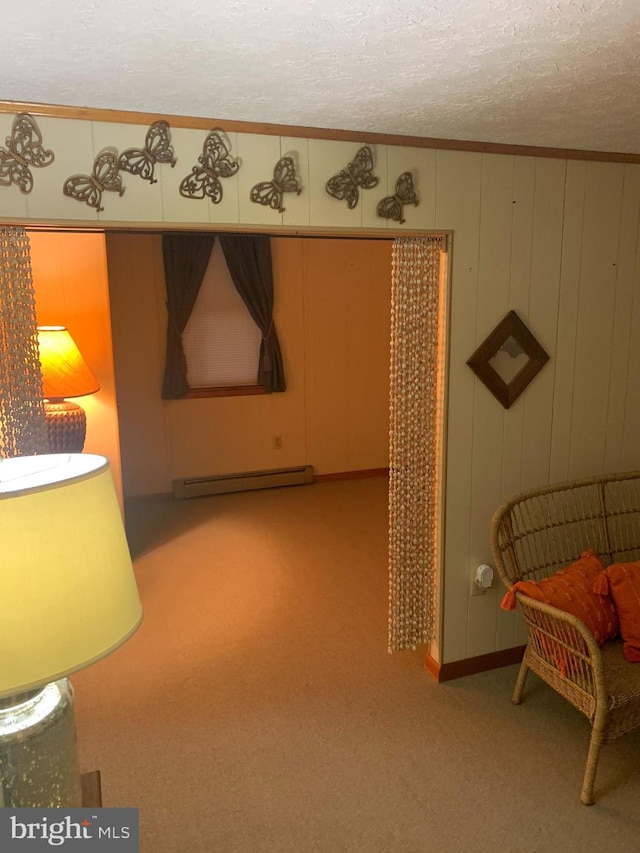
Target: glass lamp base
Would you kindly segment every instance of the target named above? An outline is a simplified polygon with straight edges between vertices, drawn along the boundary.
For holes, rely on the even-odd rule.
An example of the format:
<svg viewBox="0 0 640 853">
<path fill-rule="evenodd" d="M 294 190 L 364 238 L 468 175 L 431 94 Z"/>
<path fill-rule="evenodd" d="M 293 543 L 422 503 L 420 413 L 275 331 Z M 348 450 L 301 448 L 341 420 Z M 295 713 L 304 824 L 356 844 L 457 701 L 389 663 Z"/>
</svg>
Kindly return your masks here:
<svg viewBox="0 0 640 853">
<path fill-rule="evenodd" d="M 68 679 L 62 679 L 36 691 L 7 699 L 0 699 L 0 807 L 81 807 L 82 801 L 73 700 L 73 689 Z"/>
</svg>

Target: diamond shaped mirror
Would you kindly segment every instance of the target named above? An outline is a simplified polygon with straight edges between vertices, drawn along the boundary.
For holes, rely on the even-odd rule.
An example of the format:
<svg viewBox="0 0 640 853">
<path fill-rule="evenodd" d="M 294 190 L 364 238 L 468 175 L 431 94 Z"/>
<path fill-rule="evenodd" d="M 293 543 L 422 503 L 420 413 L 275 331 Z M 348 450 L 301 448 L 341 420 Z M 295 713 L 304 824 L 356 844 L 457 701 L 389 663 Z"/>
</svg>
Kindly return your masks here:
<svg viewBox="0 0 640 853">
<path fill-rule="evenodd" d="M 525 389 L 549 359 L 549 356 L 520 318 L 515 311 L 510 311 L 489 335 L 468 360 L 467 363 L 476 375 L 505 408 L 509 408 Z"/>
</svg>

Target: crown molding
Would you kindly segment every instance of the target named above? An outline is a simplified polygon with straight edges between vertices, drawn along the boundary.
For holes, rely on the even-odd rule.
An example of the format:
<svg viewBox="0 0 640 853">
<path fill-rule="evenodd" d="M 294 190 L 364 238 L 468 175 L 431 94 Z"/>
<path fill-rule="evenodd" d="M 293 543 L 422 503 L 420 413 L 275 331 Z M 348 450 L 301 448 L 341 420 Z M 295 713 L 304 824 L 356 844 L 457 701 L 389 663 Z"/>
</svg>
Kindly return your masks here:
<svg viewBox="0 0 640 853">
<path fill-rule="evenodd" d="M 424 137 L 264 123 L 140 112 L 10 101 L 0 101 L 0 114 L 26 112 L 32 115 L 66 119 L 147 125 L 159 120 L 166 120 L 173 128 L 180 128 L 209 130 L 217 128 L 230 132 L 340 141 L 446 150 L 571 160 L 640 164 L 640 153 L 608 152 L 589 150 L 558 148 Z"/>
</svg>

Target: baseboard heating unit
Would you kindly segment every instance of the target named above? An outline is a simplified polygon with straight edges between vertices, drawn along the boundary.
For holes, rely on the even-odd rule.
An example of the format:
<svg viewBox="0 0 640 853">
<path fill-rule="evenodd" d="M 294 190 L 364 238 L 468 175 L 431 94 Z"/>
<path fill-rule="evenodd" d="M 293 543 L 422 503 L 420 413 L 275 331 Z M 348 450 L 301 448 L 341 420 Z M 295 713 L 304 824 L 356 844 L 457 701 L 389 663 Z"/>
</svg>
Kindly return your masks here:
<svg viewBox="0 0 640 853">
<path fill-rule="evenodd" d="M 216 495 L 244 491 L 308 484 L 313 483 L 313 466 L 301 466 L 301 467 L 277 469 L 215 476 L 179 479 L 173 481 L 173 491 L 175 499 L 184 499 Z"/>
</svg>

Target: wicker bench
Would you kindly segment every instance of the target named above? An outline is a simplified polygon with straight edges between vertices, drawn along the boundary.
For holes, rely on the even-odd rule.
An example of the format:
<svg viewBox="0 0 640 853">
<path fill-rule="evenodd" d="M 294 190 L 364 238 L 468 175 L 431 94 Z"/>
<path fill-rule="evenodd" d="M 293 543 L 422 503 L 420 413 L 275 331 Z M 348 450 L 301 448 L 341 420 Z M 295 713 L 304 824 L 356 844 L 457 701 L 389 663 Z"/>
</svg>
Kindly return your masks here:
<svg viewBox="0 0 640 853">
<path fill-rule="evenodd" d="M 605 566 L 615 563 L 640 560 L 640 472 L 632 472 L 551 486 L 520 495 L 496 510 L 491 523 L 491 548 L 500 577 L 507 587 L 521 580 L 541 580 L 578 559 L 581 553 L 591 548 L 597 552 Z M 628 663 L 623 657 L 621 640 L 608 641 L 601 649 L 583 622 L 573 616 L 517 592 L 516 596 L 528 627 L 529 637 L 513 695 L 513 703 L 520 703 L 529 668 L 591 720 L 592 732 L 581 796 L 583 804 L 591 804 L 601 743 L 619 737 L 640 727 L 640 664 Z M 557 657 L 550 653 L 551 648 L 560 650 L 570 665 L 557 668 Z"/>
</svg>

